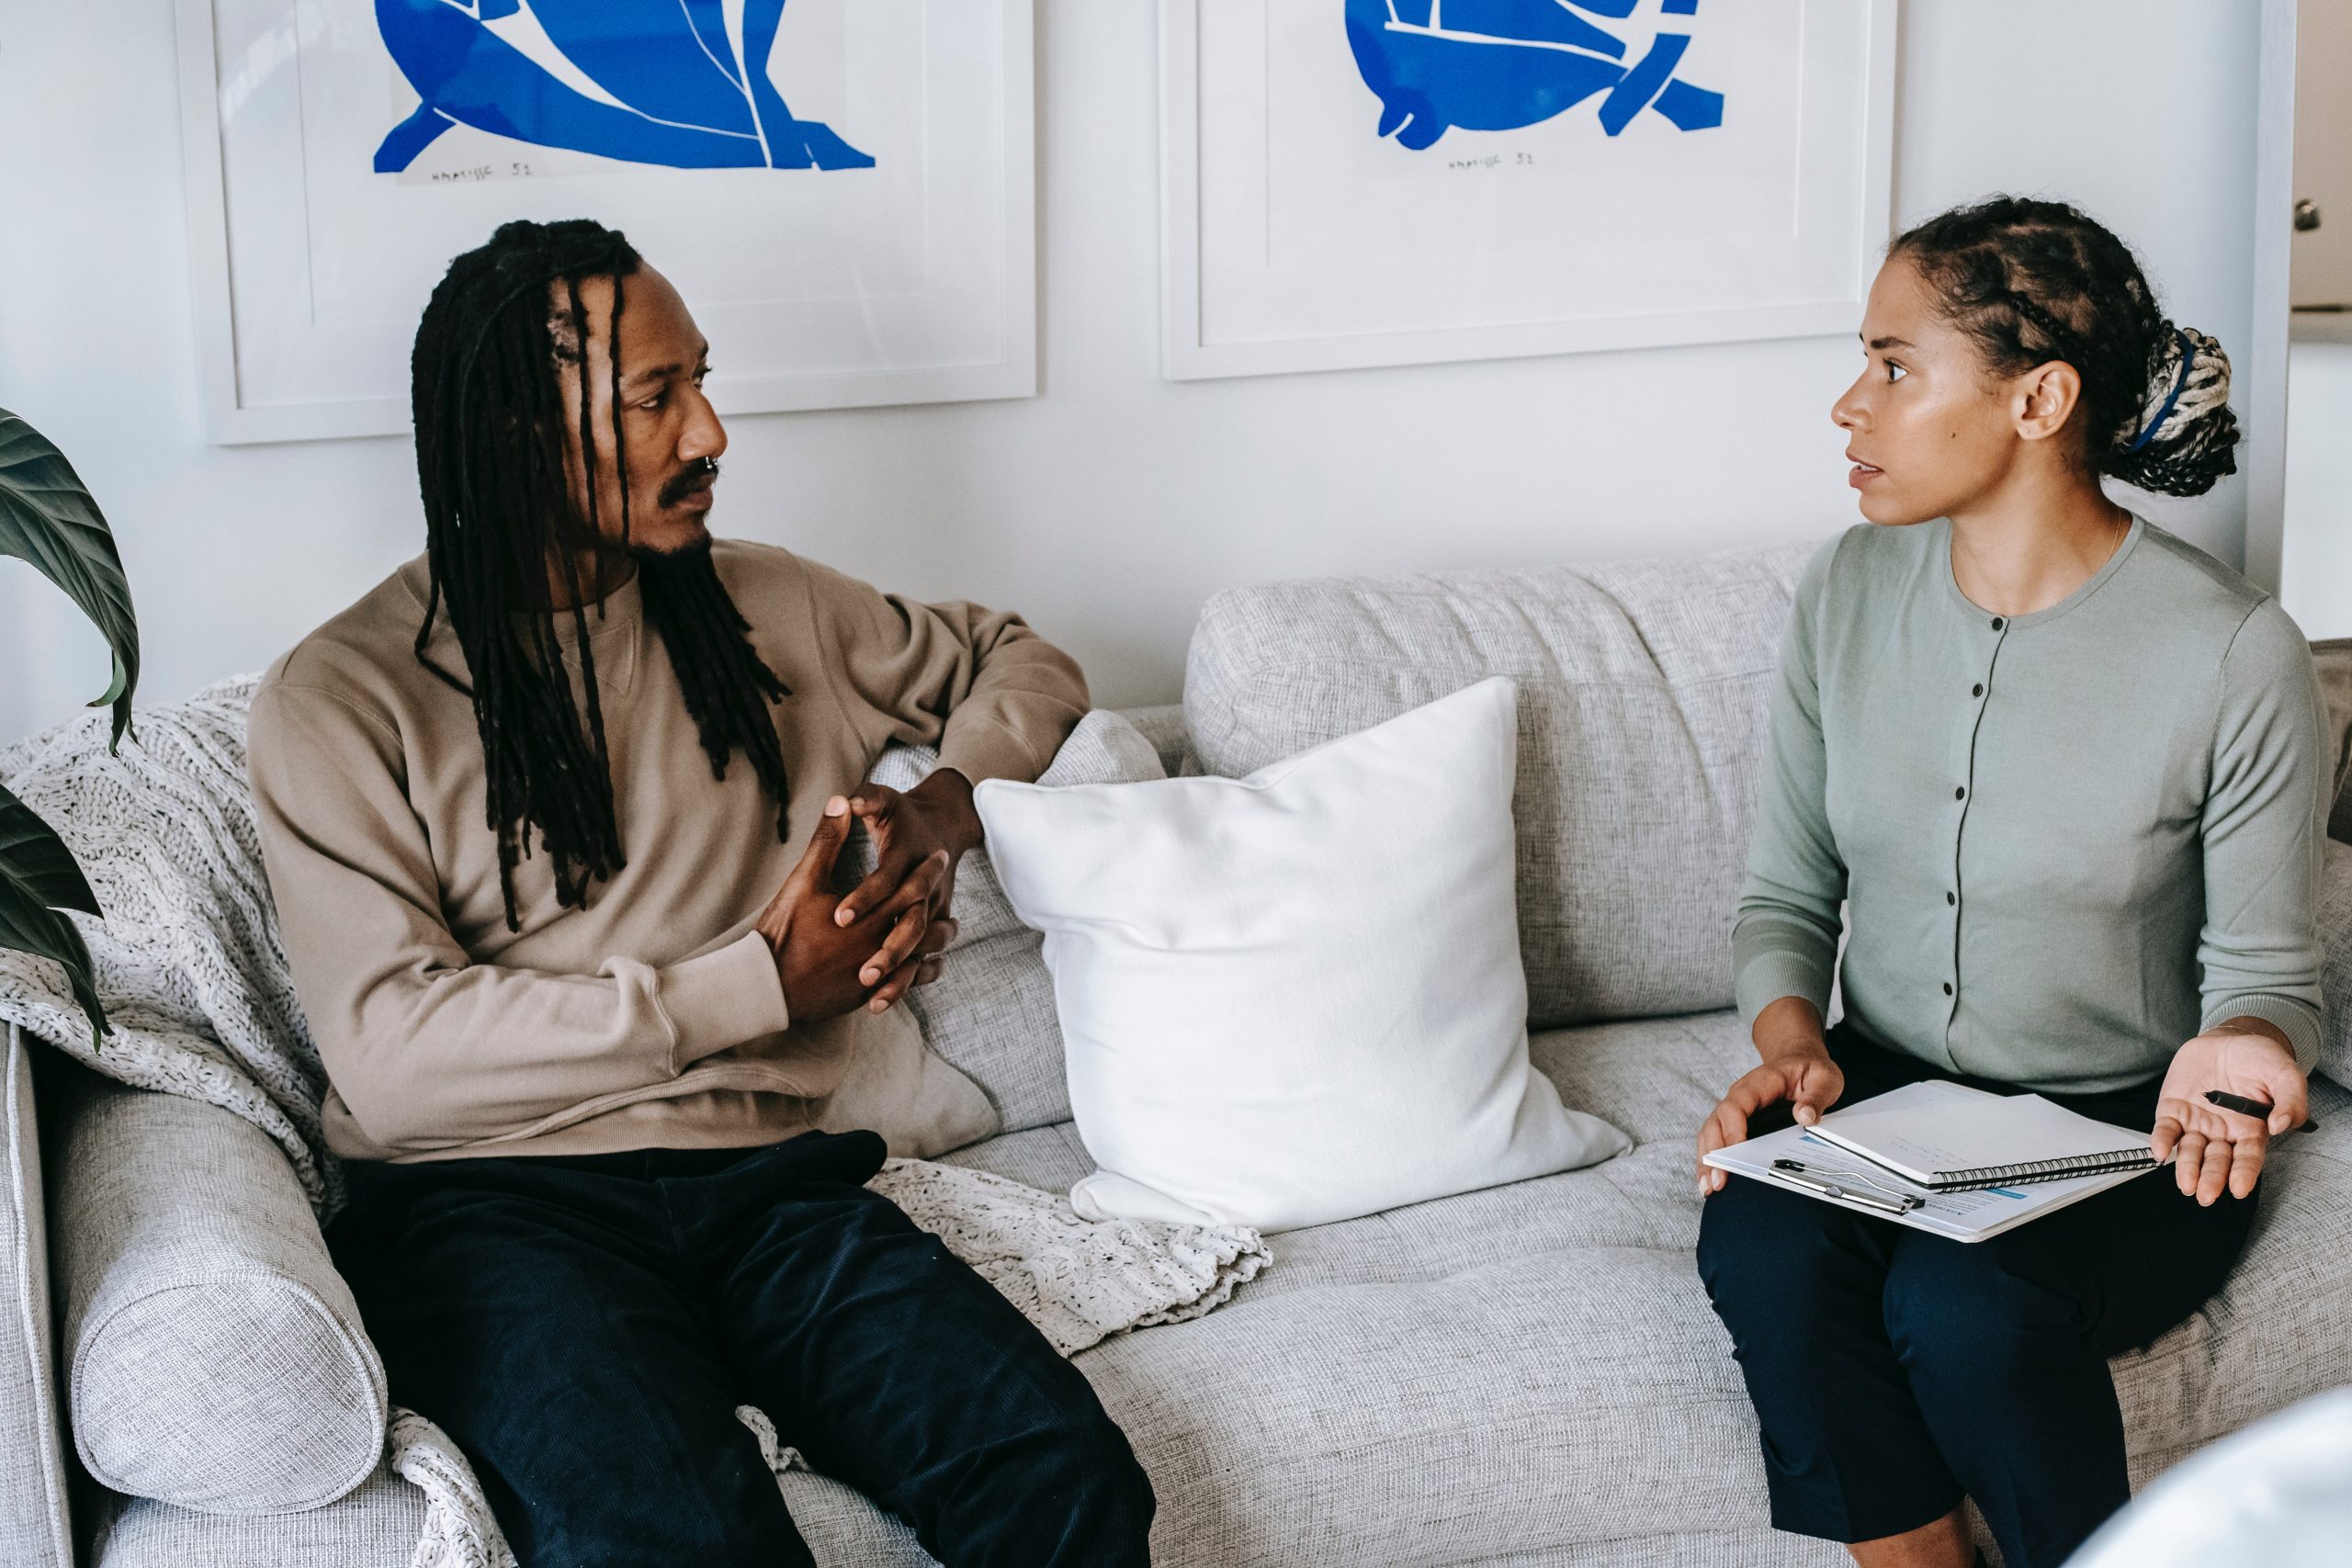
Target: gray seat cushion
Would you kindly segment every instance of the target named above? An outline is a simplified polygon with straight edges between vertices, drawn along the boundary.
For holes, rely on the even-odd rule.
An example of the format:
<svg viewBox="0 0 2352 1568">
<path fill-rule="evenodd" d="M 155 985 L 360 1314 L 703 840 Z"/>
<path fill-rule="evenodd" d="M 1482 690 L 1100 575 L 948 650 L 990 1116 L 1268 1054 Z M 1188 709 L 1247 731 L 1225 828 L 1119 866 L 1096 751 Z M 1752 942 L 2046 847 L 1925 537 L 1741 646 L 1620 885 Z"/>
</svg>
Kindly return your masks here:
<svg viewBox="0 0 2352 1568">
<path fill-rule="evenodd" d="M 61 1062 L 64 1090 L 51 1109 L 57 1226 L 72 1241 L 58 1259 L 67 1395 L 76 1449 L 93 1479 L 117 1490 L 216 1514 L 310 1509 L 346 1494 L 368 1476 L 382 1451 L 387 1407 L 385 1376 L 347 1287 L 332 1265 L 313 1213 L 280 1147 L 251 1123 L 212 1103 L 121 1086 Z"/>
<path fill-rule="evenodd" d="M 1539 1027 L 1726 1007 L 1733 997 L 1729 937 L 1753 817 L 1754 786 L 1795 577 L 1814 547 L 1784 546 L 1675 562 L 1285 583 L 1219 592 L 1205 606 L 1189 652 L 1184 705 L 1195 753 L 1207 772 L 1236 777 L 1500 673 L 1520 682 L 1518 905 L 1532 1021 Z"/>
<path fill-rule="evenodd" d="M 288 1513 L 224 1517 L 149 1499 L 109 1495 L 104 1497 L 94 1525 L 89 1559 L 94 1568 L 408 1568 L 416 1551 L 426 1515 L 423 1492 L 379 1467 L 357 1487 L 330 1506 Z"/>
<path fill-rule="evenodd" d="M 290 1514 L 220 1517 L 147 1499 L 108 1495 L 97 1519 L 89 1560 L 95 1568 L 410 1568 L 425 1520 L 424 1493 L 379 1466 L 359 1487 L 331 1506 Z M 781 1483 L 788 1508 L 821 1568 L 936 1568 L 905 1526 L 873 1507 L 861 1495 L 830 1479 L 795 1471 Z"/>
</svg>

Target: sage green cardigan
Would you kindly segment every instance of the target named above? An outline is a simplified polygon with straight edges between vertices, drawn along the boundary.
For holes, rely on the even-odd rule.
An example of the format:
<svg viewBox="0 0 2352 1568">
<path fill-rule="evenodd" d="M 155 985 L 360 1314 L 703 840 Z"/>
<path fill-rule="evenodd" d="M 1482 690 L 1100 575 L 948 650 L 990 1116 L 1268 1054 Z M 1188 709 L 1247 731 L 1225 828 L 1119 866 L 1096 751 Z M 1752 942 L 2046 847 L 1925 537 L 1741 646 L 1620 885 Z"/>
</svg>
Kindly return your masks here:
<svg viewBox="0 0 2352 1568">
<path fill-rule="evenodd" d="M 1739 1006 L 1748 1020 L 1780 997 L 1804 997 L 1826 1012 L 1836 973 L 1849 1022 L 1866 1039 L 1943 1067 L 2039 1090 L 2086 1092 L 2129 1087 L 2162 1073 L 2179 1044 L 2222 1019 L 2256 1016 L 2282 1029 L 2307 1071 L 2318 1052 L 2321 958 L 2314 919 L 2328 774 L 2321 697 L 2307 642 L 2275 600 L 2192 547 L 2139 518 L 2106 566 L 2064 601 L 2027 616 L 2003 616 L 1971 604 L 1951 576 L 1950 523 L 1855 527 L 1823 549 L 1803 576 L 1784 656 L 1734 948 Z M 1850 911 L 1851 937 L 1839 962 L 1841 905 Z"/>
</svg>

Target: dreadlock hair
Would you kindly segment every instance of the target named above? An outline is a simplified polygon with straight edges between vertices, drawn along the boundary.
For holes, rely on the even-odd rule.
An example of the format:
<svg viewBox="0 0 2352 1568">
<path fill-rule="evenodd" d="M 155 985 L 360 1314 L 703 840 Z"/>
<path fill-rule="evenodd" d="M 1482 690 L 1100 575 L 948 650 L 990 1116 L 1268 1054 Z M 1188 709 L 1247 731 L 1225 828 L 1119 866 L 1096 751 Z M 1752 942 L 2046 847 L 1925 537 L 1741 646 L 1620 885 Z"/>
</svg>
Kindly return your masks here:
<svg viewBox="0 0 2352 1568">
<path fill-rule="evenodd" d="M 2007 377 L 2056 360 L 2071 366 L 2081 378 L 2080 423 L 2089 470 L 2155 492 L 2200 495 L 2234 469 L 2237 422 L 2228 404 L 2230 364 L 2218 341 L 2165 320 L 2131 248 L 2100 223 L 2066 203 L 1999 196 L 1934 217 L 1895 239 L 1888 254 L 1910 258 L 1936 295 L 1941 314 L 1971 338 L 1989 372 Z"/>
<path fill-rule="evenodd" d="M 486 822 L 496 835 L 507 928 L 520 931 L 513 874 L 535 824 L 550 862 L 559 907 L 585 908 L 588 886 L 626 865 L 611 779 L 610 758 L 582 586 L 583 555 L 600 579 L 616 553 L 635 557 L 647 622 L 662 637 L 716 778 L 740 745 L 777 807 L 777 838 L 786 839 L 786 780 L 769 705 L 790 694 L 761 660 L 716 570 L 708 544 L 666 554 L 629 547 L 628 478 L 618 389 L 626 282 L 641 262 L 622 234 L 586 219 L 554 222 L 507 221 L 486 244 L 455 258 L 426 305 L 413 352 L 413 403 L 431 586 L 414 654 L 442 680 L 471 698 L 486 763 Z M 618 546 L 603 533 L 586 350 L 591 335 L 580 285 L 592 276 L 611 278 L 612 444 L 621 499 Z M 581 671 L 579 697 L 565 664 L 548 597 L 549 570 L 564 570 Z M 425 652 L 437 608 L 444 607 L 467 663 L 470 682 L 436 665 Z M 564 367 L 579 383 L 576 430 L 564 411 Z M 580 501 L 567 443 L 576 440 Z"/>
</svg>

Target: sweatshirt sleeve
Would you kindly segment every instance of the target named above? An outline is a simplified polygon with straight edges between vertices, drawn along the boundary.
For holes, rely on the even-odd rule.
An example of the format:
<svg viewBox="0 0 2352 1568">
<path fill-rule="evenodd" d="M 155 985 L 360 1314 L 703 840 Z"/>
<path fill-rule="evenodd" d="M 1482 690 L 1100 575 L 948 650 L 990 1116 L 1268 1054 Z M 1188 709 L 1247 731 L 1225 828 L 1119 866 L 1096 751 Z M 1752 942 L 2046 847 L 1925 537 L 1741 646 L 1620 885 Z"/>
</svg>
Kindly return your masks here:
<svg viewBox="0 0 2352 1568">
<path fill-rule="evenodd" d="M 938 747 L 942 765 L 958 770 L 975 784 L 993 777 L 1033 783 L 1046 768 L 1089 707 L 1087 684 L 1075 660 L 1037 636 L 1019 616 L 959 602 L 931 604 L 887 593 L 831 570 L 808 562 L 814 622 L 825 635 L 829 669 L 850 723 L 876 748 L 893 742 Z"/>
<path fill-rule="evenodd" d="M 295 986 L 331 1083 L 364 1134 L 394 1153 L 420 1153 L 511 1134 L 589 1100 L 666 1082 L 699 1058 L 787 1027 L 781 984 L 766 940 L 755 931 L 666 967 L 613 956 L 594 976 L 555 974 L 474 963 L 446 925 L 431 845 L 407 798 L 405 750 L 390 723 L 324 689 L 269 681 L 255 694 L 249 723 L 248 760 L 263 857 Z"/>
<path fill-rule="evenodd" d="M 2293 1044 L 2298 1063 L 2307 1072 L 2316 1061 L 2320 1038 L 2321 959 L 2316 914 L 2330 773 L 2322 696 L 2308 644 L 2283 608 L 2267 599 L 2241 625 L 2223 660 L 2209 790 L 2201 824 L 2206 910 L 2197 954 L 2202 968 L 2202 1028 L 2239 1016 L 2258 1017 L 2278 1026 Z"/>
<path fill-rule="evenodd" d="M 1772 704 L 1746 877 L 1732 939 L 1737 1007 L 1749 1025 L 1765 1008 L 1783 997 L 1804 997 L 1826 1017 L 1835 969 L 1848 875 L 1826 813 L 1826 761 L 1816 660 L 1823 607 L 1839 540 L 1829 543 L 1813 558 L 1800 582 Z"/>
</svg>

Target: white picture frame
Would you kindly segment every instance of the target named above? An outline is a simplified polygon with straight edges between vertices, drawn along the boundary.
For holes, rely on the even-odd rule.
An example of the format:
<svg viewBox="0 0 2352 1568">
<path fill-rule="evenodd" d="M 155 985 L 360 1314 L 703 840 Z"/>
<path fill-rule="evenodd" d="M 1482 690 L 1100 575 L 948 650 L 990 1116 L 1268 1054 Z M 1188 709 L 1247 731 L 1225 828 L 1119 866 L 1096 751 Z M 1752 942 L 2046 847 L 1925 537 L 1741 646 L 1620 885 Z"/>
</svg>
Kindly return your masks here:
<svg viewBox="0 0 2352 1568">
<path fill-rule="evenodd" d="M 1549 161 L 1553 188 L 1635 211 L 1641 187 L 1605 174 L 1603 156 L 1629 147 L 1661 169 L 1677 130 L 1642 113 L 1605 133 L 1591 99 L 1520 131 L 1443 130 L 1436 144 L 1412 154 L 1388 127 L 1387 103 L 1350 53 L 1338 0 L 1306 8 L 1269 0 L 1161 0 L 1162 374 L 1175 381 L 1851 333 L 1890 231 L 1897 7 L 1893 0 L 1619 0 L 1633 27 L 1695 32 L 1683 70 L 1730 76 L 1747 87 L 1714 98 L 1718 119 L 1702 137 L 1739 134 L 1747 98 L 1775 100 L 1748 118 L 1775 129 L 1747 152 L 1726 141 L 1710 146 L 1712 188 L 1756 203 L 1792 198 L 1798 245 L 1765 235 L 1770 210 L 1748 221 L 1751 235 L 1711 234 L 1661 270 L 1634 247 L 1619 257 L 1581 235 L 1559 234 L 1547 253 L 1534 231 L 1559 220 L 1531 197 L 1523 231 L 1485 252 L 1450 236 L 1509 225 L 1494 205 L 1472 209 L 1410 160 L 1441 158 L 1450 175 L 1491 179 L 1504 160 Z M 1756 49 L 1706 51 L 1702 23 L 1719 18 L 1752 36 L 1788 28 L 1802 65 L 1758 80 Z M 1793 159 L 1774 185 L 1743 177 L 1725 146 L 1758 164 Z M 1334 114 L 1359 114 L 1345 133 L 1361 146 L 1339 146 Z M 1395 217 L 1385 234 L 1369 231 L 1374 213 Z M 1315 244 L 1317 227 L 1342 238 Z"/>
<path fill-rule="evenodd" d="M 424 300 L 449 257 L 483 242 L 503 217 L 591 216 L 622 228 L 639 252 L 674 281 L 714 345 L 709 395 L 724 415 L 1032 396 L 1038 387 L 1034 0 L 788 0 L 775 48 L 814 39 L 811 97 L 859 107 L 851 139 L 884 149 L 876 167 L 673 168 L 526 144 L 458 123 L 398 174 L 379 173 L 368 150 L 419 102 L 378 33 L 369 0 L 176 0 L 187 215 L 202 419 L 209 440 L 227 446 L 408 433 L 408 354 Z M 740 50 L 741 0 L 729 0 Z M 382 50 L 380 85 L 366 53 Z"/>
</svg>

